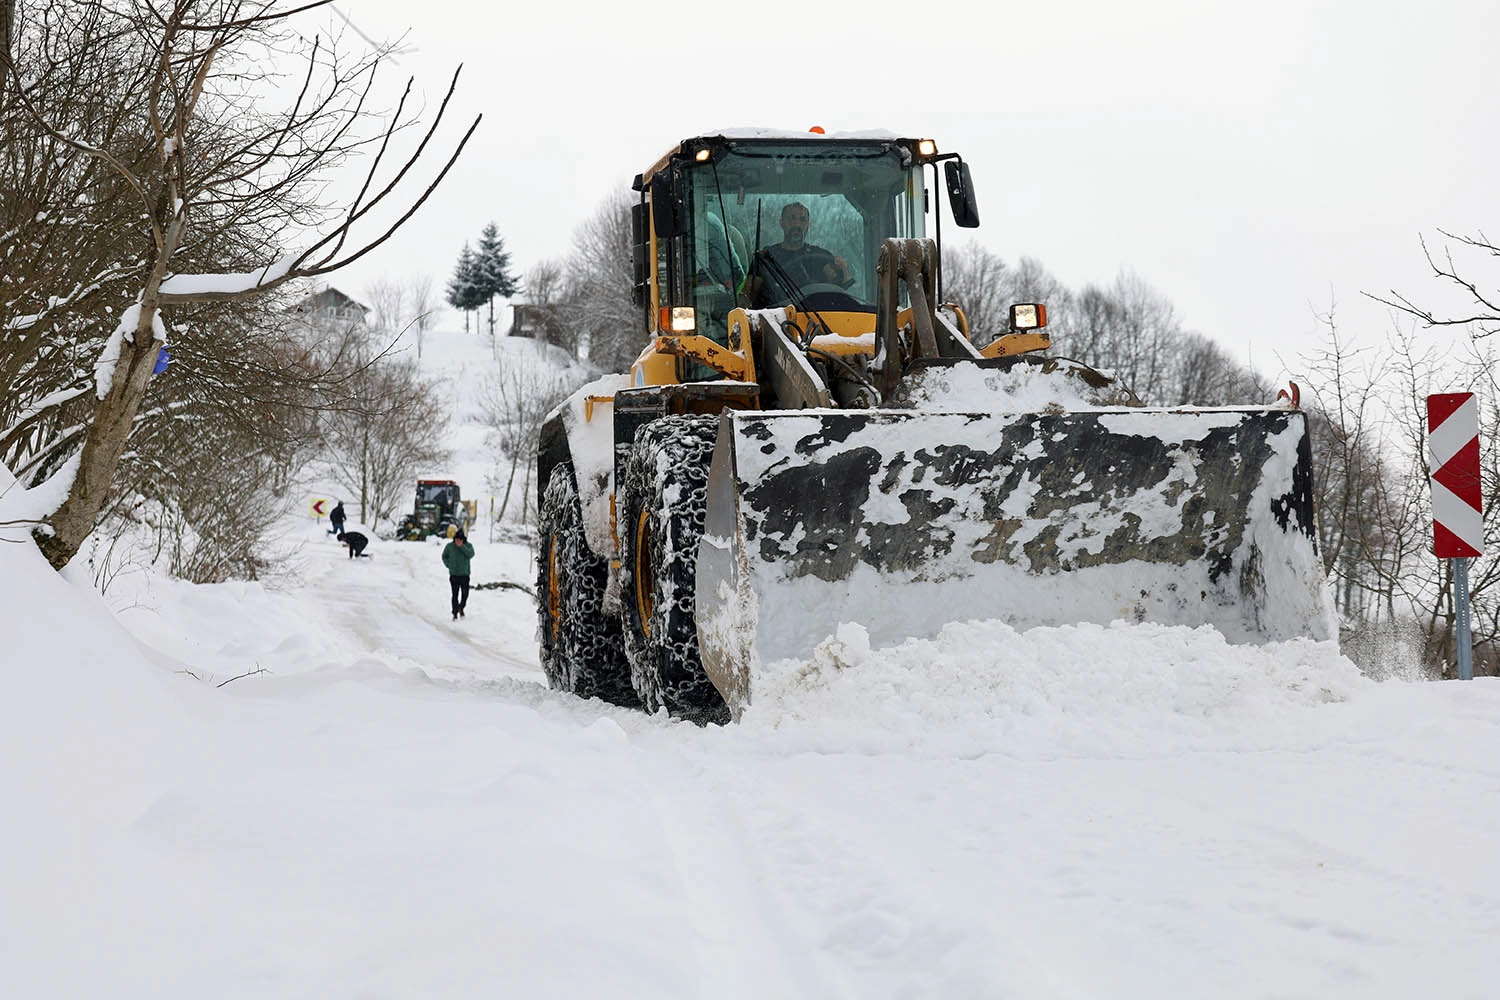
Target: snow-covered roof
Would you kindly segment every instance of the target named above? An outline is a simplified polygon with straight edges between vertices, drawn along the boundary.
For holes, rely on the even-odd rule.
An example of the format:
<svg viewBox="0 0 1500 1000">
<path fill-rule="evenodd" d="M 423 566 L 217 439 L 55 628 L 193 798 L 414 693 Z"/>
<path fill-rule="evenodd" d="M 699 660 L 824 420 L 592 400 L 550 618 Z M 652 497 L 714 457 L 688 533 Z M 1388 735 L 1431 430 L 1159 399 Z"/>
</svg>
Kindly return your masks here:
<svg viewBox="0 0 1500 1000">
<path fill-rule="evenodd" d="M 322 311 L 345 312 L 356 309 L 363 314 L 370 312 L 369 308 L 336 288 L 329 286 L 301 300 L 294 309 L 300 312 Z"/>
<path fill-rule="evenodd" d="M 871 140 L 883 141 L 901 138 L 897 133 L 882 129 L 864 130 L 851 130 L 828 132 L 816 132 L 808 130 L 786 130 L 756 127 L 734 127 L 707 131 L 703 136 L 719 136 L 730 139 L 790 139 Z"/>
<path fill-rule="evenodd" d="M 665 154 L 641 175 L 644 180 L 648 180 L 662 168 L 689 143 L 705 139 L 720 138 L 731 140 L 834 141 L 916 141 L 884 129 L 830 131 L 790 130 L 742 126 L 707 131 L 684 139 Z"/>
</svg>

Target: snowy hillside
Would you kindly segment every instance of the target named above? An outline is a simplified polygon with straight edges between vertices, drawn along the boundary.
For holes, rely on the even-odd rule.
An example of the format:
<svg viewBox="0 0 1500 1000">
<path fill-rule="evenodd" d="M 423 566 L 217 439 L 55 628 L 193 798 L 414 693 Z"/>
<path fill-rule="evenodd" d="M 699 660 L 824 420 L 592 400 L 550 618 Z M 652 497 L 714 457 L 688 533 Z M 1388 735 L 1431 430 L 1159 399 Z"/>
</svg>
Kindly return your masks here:
<svg viewBox="0 0 1500 1000">
<path fill-rule="evenodd" d="M 419 474 L 454 479 L 462 485 L 464 498 L 479 500 L 480 517 L 487 519 L 491 508 L 497 512 L 503 503 L 509 465 L 495 431 L 486 425 L 486 403 L 497 403 L 511 413 L 526 400 L 560 397 L 598 374 L 597 369 L 558 348 L 526 338 L 472 334 L 439 331 L 426 333 L 419 355 L 414 332 L 409 330 L 393 349 L 397 357 L 417 359 L 424 376 L 438 381 L 446 403 L 446 430 L 450 459 L 443 467 L 419 470 Z M 513 481 L 511 502 L 519 506 L 522 481 L 519 476 Z M 338 496 L 338 486 L 324 482 L 323 491 Z M 384 523 L 379 529 L 387 534 L 393 526 Z M 542 403 L 542 415 L 550 407 Z"/>
<path fill-rule="evenodd" d="M 1230 647 L 1212 630 L 1120 625 L 1015 631 L 997 622 L 956 623 L 935 640 L 871 650 L 859 625 L 843 625 L 801 669 L 783 672 L 736 726 L 704 729 L 547 691 L 537 665 L 533 602 L 517 588 L 475 590 L 465 620 L 452 622 L 438 543 L 372 542 L 373 559 L 352 562 L 300 502 L 286 523 L 289 587 L 194 586 L 145 574 L 126 575 L 101 599 L 81 570 L 55 575 L 14 526 L 0 545 L 0 599 L 8 639 L 0 684 L 0 977 L 14 997 L 1074 998 L 1079 997 L 1492 997 L 1500 963 L 1488 941 L 1500 908 L 1500 860 L 1489 845 L 1500 815 L 1500 681 L 1374 684 L 1326 643 Z M 486 338 L 429 332 L 422 364 L 446 373 L 454 392 L 453 475 L 467 484 L 490 469 L 471 396 L 492 355 Z M 475 530 L 474 582 L 533 584 L 530 552 Z M 28 502 L 12 488 L 0 500 L 0 523 Z"/>
</svg>

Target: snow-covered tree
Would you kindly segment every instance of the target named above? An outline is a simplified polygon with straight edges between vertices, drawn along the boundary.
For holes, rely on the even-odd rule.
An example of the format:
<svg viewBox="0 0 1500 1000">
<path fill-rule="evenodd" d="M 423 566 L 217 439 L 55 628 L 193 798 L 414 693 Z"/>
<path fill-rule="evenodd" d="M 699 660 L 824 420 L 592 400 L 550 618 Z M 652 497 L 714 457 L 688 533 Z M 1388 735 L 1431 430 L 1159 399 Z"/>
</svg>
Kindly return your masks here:
<svg viewBox="0 0 1500 1000">
<path fill-rule="evenodd" d="M 481 278 L 478 269 L 477 257 L 469 244 L 465 243 L 446 288 L 446 300 L 450 306 L 464 312 L 465 332 L 469 331 L 469 321 L 470 313 L 479 308 L 485 301 L 482 291 Z"/>
<path fill-rule="evenodd" d="M 492 338 L 495 332 L 494 301 L 496 296 L 511 297 L 517 293 L 517 283 L 510 271 L 510 257 L 495 223 L 491 222 L 482 231 L 475 259 L 475 272 L 478 288 L 488 306 L 488 322 L 489 332 Z"/>
<path fill-rule="evenodd" d="M 286 31 L 288 19 L 307 8 L 276 12 L 270 0 L 180 0 L 152 4 L 83 0 L 63 5 L 17 0 L 12 33 L 14 72 L 0 105 L 7 151 L 0 179 L 7 208 L 35 221 L 21 256 L 69 244 L 85 249 L 86 270 L 40 276 L 21 297 L 0 296 L 0 328 L 39 355 L 50 350 L 37 328 L 64 330 L 70 374 L 62 390 L 27 389 L 0 431 L 11 456 L 23 455 L 27 484 L 37 486 L 44 474 L 63 499 L 34 534 L 53 566 L 66 566 L 98 522 L 145 400 L 154 365 L 178 310 L 257 297 L 293 279 L 327 273 L 386 241 L 443 177 L 478 123 L 477 118 L 432 179 L 404 204 L 396 204 L 383 153 L 373 157 L 359 196 L 334 211 L 320 204 L 325 171 L 371 139 L 386 137 L 412 120 L 399 103 L 376 136 L 359 135 L 381 50 L 350 62 L 328 57 L 326 38 Z M 282 108 L 270 96 L 275 84 L 260 67 L 303 57 L 308 73 Z M 393 172 L 409 178 L 420 151 Z M 75 79 L 82 76 L 90 99 L 80 102 Z M 442 120 L 446 97 L 427 132 L 428 139 Z"/>
</svg>

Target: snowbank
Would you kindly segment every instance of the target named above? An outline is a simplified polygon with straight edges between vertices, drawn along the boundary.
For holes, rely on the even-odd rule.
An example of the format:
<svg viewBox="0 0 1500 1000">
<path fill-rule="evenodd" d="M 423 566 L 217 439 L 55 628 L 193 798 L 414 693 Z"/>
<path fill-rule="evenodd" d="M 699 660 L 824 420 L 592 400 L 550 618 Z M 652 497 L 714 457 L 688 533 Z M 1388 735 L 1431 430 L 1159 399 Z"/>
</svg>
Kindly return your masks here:
<svg viewBox="0 0 1500 1000">
<path fill-rule="evenodd" d="M 810 662 L 781 661 L 756 678 L 764 683 L 742 721 L 747 728 L 771 732 L 807 750 L 896 753 L 969 758 L 988 753 L 1029 760 L 1077 757 L 1111 758 L 1173 753 L 1307 746 L 1309 736 L 1321 730 L 1315 714 L 1372 686 L 1331 642 L 1296 641 L 1255 646 L 1230 645 L 1213 629 L 1123 623 L 1016 631 L 1000 621 L 952 623 L 934 640 L 910 640 L 892 648 L 872 650 L 864 627 L 847 623 L 816 649 Z"/>
</svg>

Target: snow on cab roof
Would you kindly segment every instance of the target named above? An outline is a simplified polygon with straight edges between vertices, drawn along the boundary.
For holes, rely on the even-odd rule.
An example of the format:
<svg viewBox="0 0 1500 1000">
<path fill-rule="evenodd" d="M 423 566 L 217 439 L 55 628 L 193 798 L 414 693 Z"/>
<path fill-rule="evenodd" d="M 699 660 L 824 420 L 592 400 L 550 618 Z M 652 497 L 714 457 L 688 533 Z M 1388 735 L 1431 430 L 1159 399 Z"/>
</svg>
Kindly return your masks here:
<svg viewBox="0 0 1500 1000">
<path fill-rule="evenodd" d="M 701 137 L 718 136 L 731 139 L 799 139 L 820 138 L 832 140 L 868 139 L 875 140 L 891 140 L 903 138 L 896 133 L 883 129 L 816 132 L 808 130 L 787 130 L 753 127 L 734 127 L 707 131 Z"/>
<path fill-rule="evenodd" d="M 648 180 L 665 166 L 688 143 L 703 139 L 720 138 L 735 140 L 775 140 L 798 141 L 818 140 L 839 141 L 917 141 L 911 137 L 904 137 L 890 131 L 881 129 L 863 130 L 829 131 L 789 130 L 744 126 L 705 131 L 681 141 L 669 150 L 641 175 L 642 180 Z"/>
</svg>

